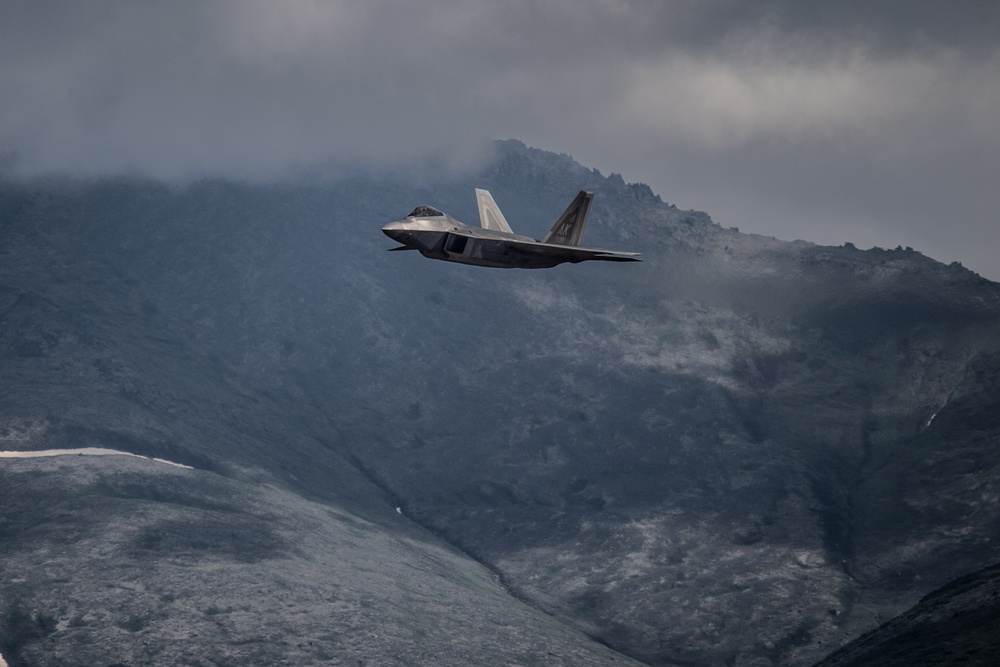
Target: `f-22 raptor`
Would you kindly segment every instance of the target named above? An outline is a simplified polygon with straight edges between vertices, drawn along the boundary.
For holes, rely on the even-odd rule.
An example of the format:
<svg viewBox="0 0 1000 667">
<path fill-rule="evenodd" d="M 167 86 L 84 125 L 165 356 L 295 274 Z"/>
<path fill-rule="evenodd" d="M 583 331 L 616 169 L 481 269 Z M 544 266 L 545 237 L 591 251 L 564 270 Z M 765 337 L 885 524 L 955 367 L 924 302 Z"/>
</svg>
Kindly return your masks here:
<svg viewBox="0 0 1000 667">
<path fill-rule="evenodd" d="M 594 195 L 594 192 L 580 191 L 542 241 L 513 233 L 491 194 L 487 190 L 475 189 L 482 224 L 479 228 L 467 225 L 430 206 L 418 206 L 405 219 L 388 223 L 381 228 L 385 235 L 402 244 L 391 251 L 418 250 L 424 257 L 481 266 L 507 268 L 548 268 L 564 263 L 577 263 L 590 260 L 622 262 L 641 261 L 638 253 L 622 252 L 579 246 Z"/>
</svg>

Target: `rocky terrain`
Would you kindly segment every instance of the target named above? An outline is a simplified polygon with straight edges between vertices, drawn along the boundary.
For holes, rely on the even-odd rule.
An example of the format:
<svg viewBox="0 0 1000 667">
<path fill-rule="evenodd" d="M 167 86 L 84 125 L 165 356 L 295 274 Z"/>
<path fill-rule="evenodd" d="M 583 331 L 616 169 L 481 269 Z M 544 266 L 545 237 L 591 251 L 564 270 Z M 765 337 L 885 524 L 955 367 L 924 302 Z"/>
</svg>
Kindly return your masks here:
<svg viewBox="0 0 1000 667">
<path fill-rule="evenodd" d="M 911 609 L 858 639 L 819 663 L 816 667 L 860 667 L 866 665 L 881 665 L 887 667 L 929 667 L 943 665 L 991 666 L 996 664 L 1000 648 L 1000 637 L 997 633 L 996 621 L 1000 616 L 1000 566 L 993 566 L 962 577 L 924 597 Z"/>
<path fill-rule="evenodd" d="M 626 665 L 630 662 L 552 618 L 509 597 L 489 570 L 407 525 L 402 516 L 377 524 L 325 503 L 308 500 L 261 477 L 220 476 L 212 472 L 180 470 L 127 458 L 78 456 L 20 461 L 3 466 L 0 493 L 5 515 L 3 572 L 5 612 L 2 618 L 4 653 L 12 665 L 132 665 L 471 664 L 486 659 L 502 664 Z"/>
<path fill-rule="evenodd" d="M 127 178 L 90 182 L 54 179 L 0 185 L 0 450 L 107 447 L 191 466 L 191 470 L 131 457 L 0 458 L 0 651 L 12 666 L 72 664 L 81 655 L 91 664 L 510 664 L 808 665 L 906 609 L 945 582 L 998 561 L 1000 393 L 1000 286 L 915 251 L 826 247 L 748 235 L 663 201 L 646 187 L 584 168 L 570 159 L 505 141 L 480 173 L 446 179 L 372 177 L 266 185 L 205 181 L 179 187 Z M 473 186 L 490 189 L 515 231 L 541 236 L 579 188 L 597 192 L 585 244 L 644 252 L 642 265 L 585 264 L 535 272 L 479 269 L 393 252 L 378 226 L 425 202 L 474 223 Z"/>
</svg>

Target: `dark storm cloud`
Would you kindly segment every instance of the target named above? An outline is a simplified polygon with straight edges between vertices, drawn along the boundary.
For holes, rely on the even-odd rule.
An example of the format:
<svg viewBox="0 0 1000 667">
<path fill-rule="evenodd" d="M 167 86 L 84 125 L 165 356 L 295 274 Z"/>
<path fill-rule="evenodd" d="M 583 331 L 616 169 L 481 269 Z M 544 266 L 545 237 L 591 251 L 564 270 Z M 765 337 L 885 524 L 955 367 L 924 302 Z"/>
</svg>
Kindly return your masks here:
<svg viewBox="0 0 1000 667">
<path fill-rule="evenodd" d="M 215 174 L 268 179 L 319 166 L 456 168 L 475 160 L 489 139 L 515 137 L 542 148 L 570 153 L 588 165 L 650 183 L 667 200 L 707 210 L 722 223 L 785 238 L 915 247 L 943 260 L 959 260 L 995 279 L 1000 277 L 1000 261 L 985 249 L 1000 245 L 1000 198 L 990 176 L 1000 172 L 1000 14 L 991 2 L 870 2 L 562 0 L 480 3 L 439 0 L 409 3 L 355 0 L 260 2 L 6 2 L 0 10 L 0 165 L 27 173 L 55 170 L 95 173 L 135 170 L 166 178 Z"/>
<path fill-rule="evenodd" d="M 897 2 L 875 2 L 856 0 L 822 3 L 787 1 L 763 3 L 766 14 L 772 16 L 779 31 L 793 33 L 801 31 L 803 35 L 819 35 L 834 42 L 849 40 L 863 41 L 884 54 L 890 55 L 910 51 L 926 51 L 944 47 L 981 55 L 995 50 L 997 36 L 1000 31 L 1000 15 L 993 3 L 986 0 L 960 0 L 949 2 L 934 0 L 912 0 Z"/>
</svg>

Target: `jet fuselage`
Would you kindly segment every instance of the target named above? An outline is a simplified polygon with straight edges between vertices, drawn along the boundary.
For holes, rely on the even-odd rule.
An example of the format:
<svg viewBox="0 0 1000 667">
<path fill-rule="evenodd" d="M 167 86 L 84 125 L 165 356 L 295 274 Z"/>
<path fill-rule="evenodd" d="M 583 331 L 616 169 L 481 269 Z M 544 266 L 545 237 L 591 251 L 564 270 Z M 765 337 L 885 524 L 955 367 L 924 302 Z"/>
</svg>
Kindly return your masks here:
<svg viewBox="0 0 1000 667">
<path fill-rule="evenodd" d="M 435 218 L 409 218 L 389 223 L 381 229 L 386 235 L 410 249 L 416 249 L 424 256 L 429 258 L 488 267 L 507 268 L 548 268 L 569 260 L 558 255 L 516 252 L 510 241 L 535 244 L 539 243 L 530 237 L 473 227 L 444 214 Z"/>
</svg>

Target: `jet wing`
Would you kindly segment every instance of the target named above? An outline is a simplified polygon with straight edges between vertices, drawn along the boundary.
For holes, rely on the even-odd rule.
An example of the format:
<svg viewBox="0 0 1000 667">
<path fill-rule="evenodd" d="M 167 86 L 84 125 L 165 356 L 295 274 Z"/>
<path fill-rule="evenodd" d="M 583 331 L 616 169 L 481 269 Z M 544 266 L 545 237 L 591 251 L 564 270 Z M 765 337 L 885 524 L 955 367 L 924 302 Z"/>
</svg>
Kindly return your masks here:
<svg viewBox="0 0 1000 667">
<path fill-rule="evenodd" d="M 546 243 L 535 241 L 512 240 L 505 243 L 515 252 L 538 257 L 558 257 L 570 263 L 592 260 L 624 262 L 641 261 L 641 253 L 624 252 L 593 248 Z"/>
<path fill-rule="evenodd" d="M 445 255 L 442 259 L 486 266 L 513 268 L 547 268 L 563 263 L 577 263 L 590 260 L 622 262 L 641 261 L 639 253 L 623 252 L 602 249 L 541 242 L 529 237 L 467 226 L 454 227 L 443 233 L 438 250 Z"/>
</svg>

